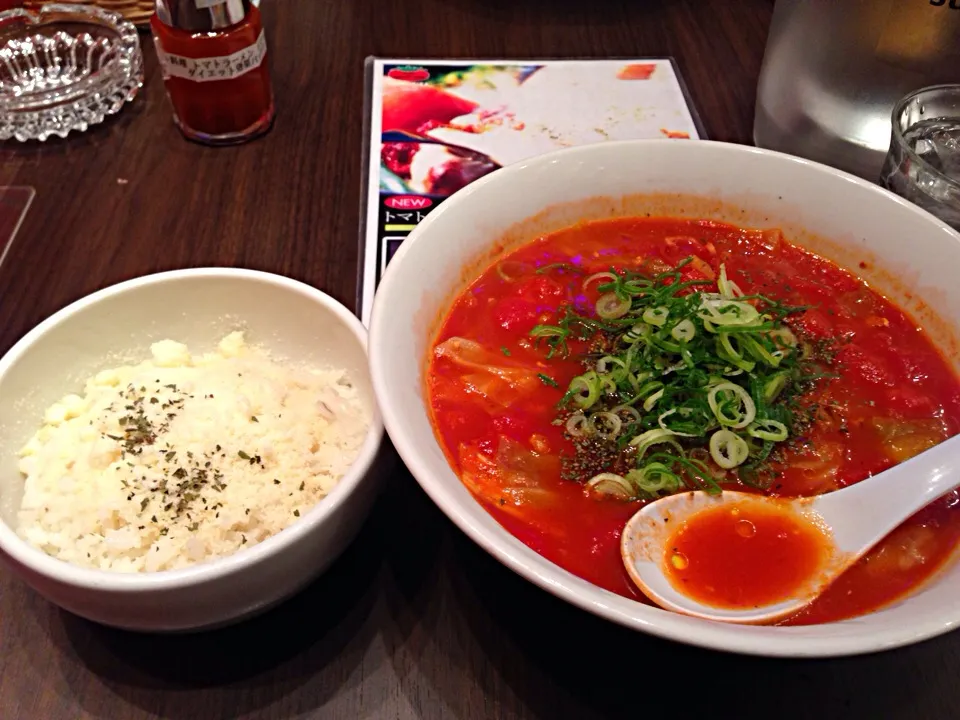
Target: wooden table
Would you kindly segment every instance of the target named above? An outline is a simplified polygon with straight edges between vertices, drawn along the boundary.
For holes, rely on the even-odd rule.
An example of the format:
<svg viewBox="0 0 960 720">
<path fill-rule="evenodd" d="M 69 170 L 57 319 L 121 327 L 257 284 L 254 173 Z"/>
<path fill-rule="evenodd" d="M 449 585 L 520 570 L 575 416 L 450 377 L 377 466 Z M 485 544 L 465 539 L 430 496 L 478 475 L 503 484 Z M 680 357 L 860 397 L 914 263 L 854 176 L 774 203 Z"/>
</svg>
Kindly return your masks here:
<svg viewBox="0 0 960 720">
<path fill-rule="evenodd" d="M 960 718 L 960 685 L 955 680 L 960 638 L 957 634 L 878 656 L 829 661 L 781 661 L 725 656 L 633 634 L 566 605 L 512 574 L 463 537 L 429 501 L 405 471 L 395 475 L 358 540 L 324 577 L 278 609 L 234 628 L 196 636 L 143 636 L 97 627 L 53 607 L 0 570 L 0 718 L 39 720 L 66 718 L 593 718 L 597 717 Z M 303 279 L 353 306 L 359 205 L 363 61 L 365 55 L 511 57 L 673 55 L 677 60 L 712 139 L 750 142 L 754 93 L 772 4 L 767 0 L 709 3 L 692 0 L 594 0 L 469 0 L 378 2 L 371 0 L 267 0 L 279 114 L 275 130 L 260 142 L 234 149 L 210 150 L 184 142 L 173 127 L 151 44 L 146 37 L 147 79 L 141 97 L 112 122 L 64 142 L 0 148 L 0 184 L 33 185 L 38 194 L 0 275 L 0 353 L 49 313 L 97 288 L 150 271 L 210 264 L 258 268 Z"/>
</svg>

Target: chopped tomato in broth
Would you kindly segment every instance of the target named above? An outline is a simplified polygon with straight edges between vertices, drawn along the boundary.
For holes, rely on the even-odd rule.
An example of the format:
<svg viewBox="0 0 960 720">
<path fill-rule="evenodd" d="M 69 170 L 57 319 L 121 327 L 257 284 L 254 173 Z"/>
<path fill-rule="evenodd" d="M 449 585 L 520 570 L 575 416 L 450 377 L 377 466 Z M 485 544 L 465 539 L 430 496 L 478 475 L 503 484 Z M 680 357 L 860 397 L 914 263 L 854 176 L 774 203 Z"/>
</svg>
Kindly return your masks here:
<svg viewBox="0 0 960 720">
<path fill-rule="evenodd" d="M 960 381 L 933 344 L 911 318 L 850 273 L 786 241 L 779 231 L 752 231 L 717 222 L 659 218 L 634 218 L 585 223 L 536 239 L 486 270 L 454 303 L 438 334 L 426 382 L 436 432 L 453 467 L 473 494 L 507 530 L 546 558 L 592 583 L 631 598 L 644 599 L 631 583 L 620 558 L 619 539 L 624 524 L 644 503 L 589 497 L 579 483 L 560 478 L 560 460 L 573 452 L 572 443 L 555 422 L 558 404 L 572 378 L 584 371 L 577 355 L 586 349 L 582 342 L 570 341 L 570 356 L 549 358 L 528 334 L 535 325 L 556 323 L 562 308 L 571 304 L 589 314 L 599 295 L 596 284 L 583 289 L 584 276 L 613 269 L 659 273 L 693 256 L 683 270 L 685 279 L 715 279 L 723 262 L 728 275 L 746 293 L 761 293 L 785 304 L 810 306 L 786 321 L 806 341 L 830 340 L 836 350 L 832 371 L 840 377 L 819 384 L 811 400 L 818 410 L 808 434 L 791 444 L 768 493 L 777 496 L 813 495 L 845 487 L 917 454 L 960 431 Z M 954 494 L 931 505 L 899 528 L 791 623 L 825 622 L 866 613 L 895 600 L 922 583 L 944 564 L 960 541 L 960 495 Z"/>
</svg>

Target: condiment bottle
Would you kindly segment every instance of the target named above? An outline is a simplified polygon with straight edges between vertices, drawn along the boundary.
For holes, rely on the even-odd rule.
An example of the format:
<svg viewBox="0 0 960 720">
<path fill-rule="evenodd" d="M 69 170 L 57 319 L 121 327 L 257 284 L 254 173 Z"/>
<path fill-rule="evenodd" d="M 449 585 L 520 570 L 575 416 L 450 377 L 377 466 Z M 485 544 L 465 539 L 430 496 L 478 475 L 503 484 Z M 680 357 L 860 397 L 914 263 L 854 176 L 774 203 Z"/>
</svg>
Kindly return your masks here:
<svg viewBox="0 0 960 720">
<path fill-rule="evenodd" d="M 211 145 L 233 144 L 248 141 L 270 130 L 275 112 L 266 54 L 266 41 L 259 9 L 248 0 L 156 0 L 156 11 L 151 19 L 151 27 L 168 95 L 174 108 L 176 124 L 188 139 Z"/>
</svg>

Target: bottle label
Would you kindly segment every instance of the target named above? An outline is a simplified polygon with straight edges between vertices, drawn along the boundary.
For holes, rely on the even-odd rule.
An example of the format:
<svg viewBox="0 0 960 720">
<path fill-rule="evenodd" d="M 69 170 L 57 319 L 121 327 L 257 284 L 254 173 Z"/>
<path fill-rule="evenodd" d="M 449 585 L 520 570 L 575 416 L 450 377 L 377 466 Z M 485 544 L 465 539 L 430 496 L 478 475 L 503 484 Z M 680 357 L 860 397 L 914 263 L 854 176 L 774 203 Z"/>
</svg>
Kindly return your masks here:
<svg viewBox="0 0 960 720">
<path fill-rule="evenodd" d="M 267 51 L 265 33 L 261 30 L 259 37 L 253 45 L 229 55 L 203 58 L 189 58 L 164 52 L 158 42 L 156 50 L 165 77 L 178 77 L 197 82 L 208 82 L 234 79 L 254 70 L 263 63 Z"/>
</svg>

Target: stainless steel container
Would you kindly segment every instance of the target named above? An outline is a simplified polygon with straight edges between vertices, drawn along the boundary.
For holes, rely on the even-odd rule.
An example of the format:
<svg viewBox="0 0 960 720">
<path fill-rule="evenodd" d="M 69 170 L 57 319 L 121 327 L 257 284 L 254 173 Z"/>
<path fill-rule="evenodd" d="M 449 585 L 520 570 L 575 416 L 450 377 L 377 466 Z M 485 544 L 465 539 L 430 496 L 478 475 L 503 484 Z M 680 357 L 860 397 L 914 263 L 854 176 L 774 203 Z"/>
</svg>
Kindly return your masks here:
<svg viewBox="0 0 960 720">
<path fill-rule="evenodd" d="M 960 82 L 960 0 L 777 0 L 759 81 L 753 138 L 757 145 L 820 161 L 876 182 L 890 142 L 892 108 L 900 98 L 915 89 L 930 85 Z"/>
</svg>

